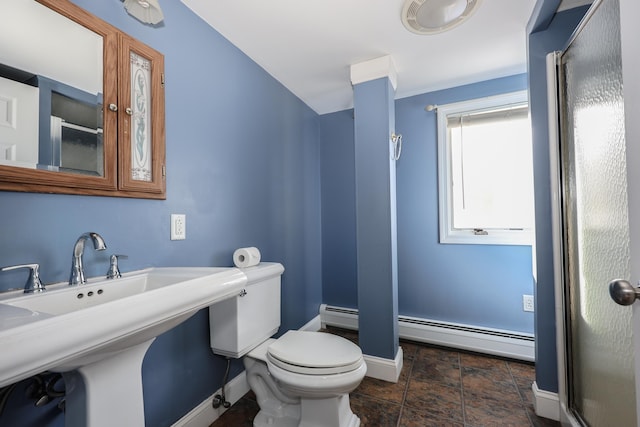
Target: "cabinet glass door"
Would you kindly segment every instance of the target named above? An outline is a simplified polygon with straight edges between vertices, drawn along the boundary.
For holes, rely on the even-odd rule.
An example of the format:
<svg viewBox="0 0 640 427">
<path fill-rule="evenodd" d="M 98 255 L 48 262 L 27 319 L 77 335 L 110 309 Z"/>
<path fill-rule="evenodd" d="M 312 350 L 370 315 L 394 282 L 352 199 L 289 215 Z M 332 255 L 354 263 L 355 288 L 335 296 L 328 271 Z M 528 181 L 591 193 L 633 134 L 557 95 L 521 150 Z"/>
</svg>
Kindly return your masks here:
<svg viewBox="0 0 640 427">
<path fill-rule="evenodd" d="M 163 81 L 164 67 L 162 54 L 130 38 L 123 36 L 121 40 L 120 74 L 120 99 L 124 100 L 119 115 L 120 128 L 119 139 L 121 164 L 119 185 L 121 190 L 164 193 L 165 189 L 164 141 L 165 137 L 164 122 L 164 85 Z"/>
</svg>

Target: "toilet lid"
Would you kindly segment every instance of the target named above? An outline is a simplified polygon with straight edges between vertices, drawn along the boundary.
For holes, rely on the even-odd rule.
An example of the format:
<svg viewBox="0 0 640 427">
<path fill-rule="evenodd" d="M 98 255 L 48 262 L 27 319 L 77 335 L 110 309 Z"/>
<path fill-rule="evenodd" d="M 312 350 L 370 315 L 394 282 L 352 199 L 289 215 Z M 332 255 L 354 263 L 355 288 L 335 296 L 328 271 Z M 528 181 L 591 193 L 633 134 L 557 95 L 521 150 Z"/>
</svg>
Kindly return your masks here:
<svg viewBox="0 0 640 427">
<path fill-rule="evenodd" d="M 306 374 L 325 375 L 351 371 L 357 369 L 363 362 L 362 353 L 359 347 L 347 339 L 327 333 L 303 331 L 288 331 L 269 346 L 267 356 L 269 361 L 281 368 L 291 372 Z"/>
</svg>

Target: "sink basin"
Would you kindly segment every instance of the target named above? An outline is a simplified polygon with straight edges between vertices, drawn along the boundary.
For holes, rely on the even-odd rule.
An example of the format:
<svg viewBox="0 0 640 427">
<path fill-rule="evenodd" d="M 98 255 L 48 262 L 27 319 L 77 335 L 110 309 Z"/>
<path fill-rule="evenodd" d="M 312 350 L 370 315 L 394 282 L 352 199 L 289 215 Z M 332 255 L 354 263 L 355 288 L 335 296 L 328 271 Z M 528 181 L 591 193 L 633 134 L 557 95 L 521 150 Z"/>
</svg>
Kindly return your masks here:
<svg viewBox="0 0 640 427">
<path fill-rule="evenodd" d="M 94 360 L 105 354 L 122 349 L 154 337 L 170 329 L 186 319 L 200 309 L 220 300 L 237 295 L 246 282 L 244 274 L 236 268 L 202 267 L 178 267 L 174 268 L 154 268 L 127 274 L 120 279 L 91 281 L 85 285 L 70 287 L 65 284 L 51 286 L 48 291 L 38 294 L 24 294 L 11 298 L 0 298 L 0 340 L 3 344 L 3 350 L 0 354 L 0 387 L 10 384 L 45 370 L 71 370 L 85 363 L 88 358 Z"/>
<path fill-rule="evenodd" d="M 62 284 L 62 288 L 58 290 L 26 295 L 22 294 L 18 297 L 4 301 L 0 299 L 0 304 L 26 309 L 32 312 L 51 315 L 60 315 L 103 304 L 173 285 L 185 282 L 214 274 L 228 271 L 228 268 L 155 268 L 127 275 L 121 278 L 112 280 L 101 280 L 84 285 L 72 287 Z"/>
<path fill-rule="evenodd" d="M 184 321 L 201 309 L 219 301 L 237 296 L 246 283 L 246 276 L 237 268 L 203 267 L 178 267 L 174 268 L 153 268 L 126 274 L 121 278 L 110 280 L 90 280 L 84 285 L 70 287 L 65 284 L 47 286 L 48 291 L 38 294 L 0 294 L 0 340 L 2 347 L 0 354 L 0 388 L 46 370 L 64 372 L 79 371 L 86 384 L 81 388 L 89 395 L 88 388 L 100 389 L 104 369 L 122 371 L 123 381 L 130 383 L 132 373 L 137 377 L 133 388 L 140 388 L 139 396 L 130 396 L 123 400 L 138 399 L 143 419 L 140 371 L 143 357 L 155 337 Z M 124 425 L 115 420 L 88 421 L 83 418 L 76 425 Z M 118 384 L 119 394 L 127 388 L 132 384 Z M 138 425 L 129 416 L 124 420 L 127 425 Z M 67 405 L 74 403 L 67 390 Z M 114 405 L 106 409 L 106 414 L 112 415 Z M 85 402 L 83 408 L 92 406 Z M 118 378 L 117 372 L 110 376 Z"/>
</svg>

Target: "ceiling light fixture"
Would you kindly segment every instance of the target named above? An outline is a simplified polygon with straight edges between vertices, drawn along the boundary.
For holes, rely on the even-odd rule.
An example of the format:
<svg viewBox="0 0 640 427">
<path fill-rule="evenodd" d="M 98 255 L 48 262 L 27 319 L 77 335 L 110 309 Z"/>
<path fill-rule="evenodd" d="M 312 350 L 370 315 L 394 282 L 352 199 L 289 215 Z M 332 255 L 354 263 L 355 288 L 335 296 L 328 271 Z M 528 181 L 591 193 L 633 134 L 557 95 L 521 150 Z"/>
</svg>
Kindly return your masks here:
<svg viewBox="0 0 640 427">
<path fill-rule="evenodd" d="M 402 22 L 409 31 L 419 34 L 437 34 L 448 30 L 464 22 L 475 11 L 481 0 L 406 0 L 402 12 Z"/>
<path fill-rule="evenodd" d="M 137 19 L 144 23 L 151 24 L 158 24 L 164 19 L 158 0 L 124 0 L 124 6 L 128 13 Z"/>
</svg>

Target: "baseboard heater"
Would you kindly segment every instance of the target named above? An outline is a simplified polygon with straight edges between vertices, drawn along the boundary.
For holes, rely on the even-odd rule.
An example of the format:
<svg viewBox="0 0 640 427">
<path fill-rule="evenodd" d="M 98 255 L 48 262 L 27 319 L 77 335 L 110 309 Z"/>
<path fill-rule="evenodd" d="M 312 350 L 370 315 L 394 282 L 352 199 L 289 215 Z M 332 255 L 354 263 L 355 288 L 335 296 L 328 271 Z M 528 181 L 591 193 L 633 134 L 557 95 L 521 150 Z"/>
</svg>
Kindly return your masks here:
<svg viewBox="0 0 640 427">
<path fill-rule="evenodd" d="M 535 346 L 533 334 L 489 328 L 410 317 L 400 315 L 399 320 L 399 336 L 404 339 L 465 350 L 532 362 L 535 361 Z M 320 308 L 320 315 L 322 327 L 326 325 L 356 330 L 358 329 L 358 310 L 354 309 L 332 306 L 322 304 Z"/>
</svg>

